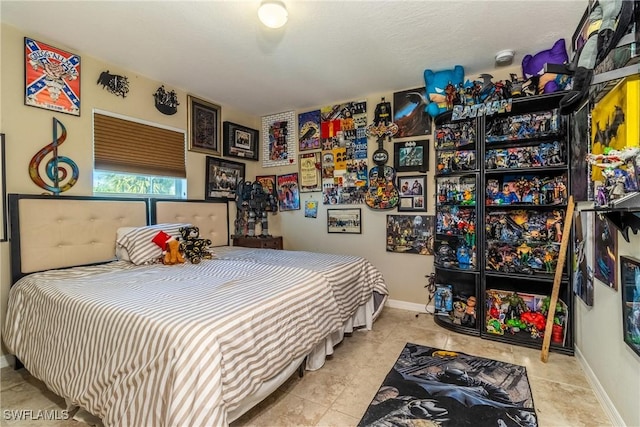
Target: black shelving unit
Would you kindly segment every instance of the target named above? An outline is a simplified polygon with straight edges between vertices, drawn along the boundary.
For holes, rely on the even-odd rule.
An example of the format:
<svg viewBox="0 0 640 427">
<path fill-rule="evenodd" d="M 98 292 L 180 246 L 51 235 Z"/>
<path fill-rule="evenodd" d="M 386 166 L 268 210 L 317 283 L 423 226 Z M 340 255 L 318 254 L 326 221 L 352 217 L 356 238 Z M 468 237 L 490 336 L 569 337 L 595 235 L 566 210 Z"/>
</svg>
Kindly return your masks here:
<svg viewBox="0 0 640 427">
<path fill-rule="evenodd" d="M 479 178 L 479 161 L 477 151 L 477 140 L 478 124 L 476 119 L 456 122 L 452 122 L 449 115 L 443 115 L 436 122 L 435 140 L 436 160 L 436 204 L 435 267 L 437 292 L 444 289 L 450 299 L 449 303 L 451 310 L 436 310 L 435 322 L 441 326 L 465 334 L 479 336 L 481 319 L 480 300 L 480 282 L 478 244 L 478 218 L 480 218 L 478 198 Z M 446 305 L 439 297 L 438 302 Z M 446 291 L 446 286 L 450 286 L 450 291 Z"/>
<path fill-rule="evenodd" d="M 457 332 L 480 336 L 486 339 L 534 348 L 542 348 L 542 332 L 541 314 L 551 294 L 571 182 L 569 163 L 571 146 L 568 135 L 568 119 L 557 113 L 558 104 L 564 92 L 514 99 L 510 113 L 467 120 L 468 126 L 473 128 L 475 138 L 472 144 L 438 143 L 438 135 L 443 136 L 442 128 L 461 126 L 458 122 L 453 122 L 449 113 L 436 118 L 436 213 L 435 283 L 450 284 L 454 301 L 461 301 L 473 294 L 477 300 L 476 323 L 472 327 L 456 322 L 456 316 L 435 316 L 436 323 Z M 458 213 L 470 210 L 475 216 L 475 263 L 469 268 L 449 261 L 452 251 L 438 250 L 444 245 L 450 245 L 464 237 L 443 225 L 452 208 Z M 560 302 L 555 316 L 558 324 L 552 332 L 551 350 L 573 355 L 573 312 L 570 257 L 568 255 L 560 287 Z M 475 204 L 467 206 L 451 201 L 440 194 L 450 186 L 451 181 L 461 181 L 464 177 L 475 183 Z M 476 161 L 474 167 L 460 170 L 448 166 L 447 160 L 450 152 L 473 151 Z M 528 322 L 519 319 L 525 313 Z"/>
</svg>

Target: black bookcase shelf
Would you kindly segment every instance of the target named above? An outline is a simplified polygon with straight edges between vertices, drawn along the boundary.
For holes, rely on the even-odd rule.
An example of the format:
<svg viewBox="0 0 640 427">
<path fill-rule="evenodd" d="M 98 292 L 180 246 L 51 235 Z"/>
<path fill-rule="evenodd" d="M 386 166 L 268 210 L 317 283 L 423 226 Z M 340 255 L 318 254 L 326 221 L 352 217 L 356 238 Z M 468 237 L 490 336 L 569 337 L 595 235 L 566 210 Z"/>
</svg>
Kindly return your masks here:
<svg viewBox="0 0 640 427">
<path fill-rule="evenodd" d="M 569 163 L 571 146 L 567 135 L 568 119 L 557 114 L 558 103 L 565 92 L 514 99 L 510 113 L 463 120 L 466 135 L 473 134 L 473 142 L 458 146 L 455 140 L 439 145 L 437 135 L 445 135 L 450 129 L 461 130 L 463 125 L 452 121 L 452 114 L 446 113 L 436 118 L 436 153 L 447 173 L 436 172 L 436 211 L 435 260 L 436 284 L 449 291 L 459 310 L 472 295 L 476 300 L 476 322 L 472 325 L 464 323 L 454 311 L 434 316 L 435 322 L 442 327 L 461 333 L 526 347 L 541 348 L 544 332 L 535 327 L 535 323 L 519 323 L 521 315 L 532 321 L 542 315 L 552 290 L 563 224 L 571 182 Z M 570 258 L 568 254 L 560 287 L 560 302 L 555 318 L 557 324 L 552 332 L 551 351 L 573 355 L 573 299 Z M 447 152 L 465 151 L 467 159 L 472 152 L 476 162 L 472 170 L 456 171 L 448 169 Z M 450 203 L 456 197 L 455 180 L 466 180 L 467 187 L 473 186 L 475 204 Z M 457 252 L 451 242 L 459 242 L 474 254 L 476 261 L 468 268 L 459 269 L 454 259 Z M 511 123 L 530 119 L 539 121 L 530 123 L 525 138 L 518 138 L 518 129 L 511 128 Z M 455 230 L 468 228 L 469 218 L 473 218 L 473 237 Z M 510 267 L 501 272 L 489 264 L 497 260 Z M 495 199 L 495 186 L 505 192 L 504 199 Z M 503 137 L 498 132 L 506 128 L 513 135 Z M 491 223 L 497 219 L 500 223 L 497 231 Z M 535 196 L 528 193 L 533 185 Z M 488 142 L 488 130 L 493 141 Z M 514 193 L 506 199 L 507 191 Z"/>
</svg>

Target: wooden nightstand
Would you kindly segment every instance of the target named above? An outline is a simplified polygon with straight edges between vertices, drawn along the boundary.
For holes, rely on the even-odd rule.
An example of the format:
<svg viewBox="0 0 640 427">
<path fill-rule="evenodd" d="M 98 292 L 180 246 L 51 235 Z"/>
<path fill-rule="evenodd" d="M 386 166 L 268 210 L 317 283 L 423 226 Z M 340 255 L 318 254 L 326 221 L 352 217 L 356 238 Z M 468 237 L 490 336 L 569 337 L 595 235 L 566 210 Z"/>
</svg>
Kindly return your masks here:
<svg viewBox="0 0 640 427">
<path fill-rule="evenodd" d="M 283 241 L 282 236 L 274 236 L 270 237 L 232 237 L 233 242 L 233 246 L 253 248 L 259 248 L 270 249 L 283 250 Z"/>
</svg>

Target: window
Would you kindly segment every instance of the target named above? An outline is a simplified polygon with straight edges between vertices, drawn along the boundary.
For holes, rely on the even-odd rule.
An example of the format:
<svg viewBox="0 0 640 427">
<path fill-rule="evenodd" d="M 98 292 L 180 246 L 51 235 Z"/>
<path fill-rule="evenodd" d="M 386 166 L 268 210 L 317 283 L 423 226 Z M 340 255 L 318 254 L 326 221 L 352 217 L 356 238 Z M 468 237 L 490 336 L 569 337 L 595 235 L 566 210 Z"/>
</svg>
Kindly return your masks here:
<svg viewBox="0 0 640 427">
<path fill-rule="evenodd" d="M 94 137 L 94 165 L 93 188 L 95 194 L 106 195 L 125 195 L 186 198 L 185 139 L 185 131 L 101 111 L 94 111 L 93 121 Z"/>
</svg>

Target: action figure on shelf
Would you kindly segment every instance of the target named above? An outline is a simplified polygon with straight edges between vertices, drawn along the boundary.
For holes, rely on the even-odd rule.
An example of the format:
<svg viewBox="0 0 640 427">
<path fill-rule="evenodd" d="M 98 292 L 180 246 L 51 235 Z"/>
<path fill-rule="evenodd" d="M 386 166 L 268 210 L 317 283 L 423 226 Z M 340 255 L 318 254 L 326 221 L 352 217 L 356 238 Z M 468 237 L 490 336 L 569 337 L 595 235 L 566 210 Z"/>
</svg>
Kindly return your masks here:
<svg viewBox="0 0 640 427">
<path fill-rule="evenodd" d="M 268 220 L 267 207 L 275 213 L 277 206 L 277 200 L 272 194 L 264 191 L 262 184 L 258 181 L 251 183 L 252 182 L 241 181 L 238 185 L 238 189 L 236 194 L 237 216 L 235 223 L 235 236 L 243 236 L 256 237 L 255 230 L 256 222 L 260 220 L 261 226 L 261 237 L 269 237 L 268 230 Z"/>
</svg>

